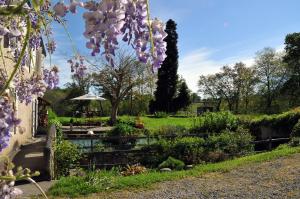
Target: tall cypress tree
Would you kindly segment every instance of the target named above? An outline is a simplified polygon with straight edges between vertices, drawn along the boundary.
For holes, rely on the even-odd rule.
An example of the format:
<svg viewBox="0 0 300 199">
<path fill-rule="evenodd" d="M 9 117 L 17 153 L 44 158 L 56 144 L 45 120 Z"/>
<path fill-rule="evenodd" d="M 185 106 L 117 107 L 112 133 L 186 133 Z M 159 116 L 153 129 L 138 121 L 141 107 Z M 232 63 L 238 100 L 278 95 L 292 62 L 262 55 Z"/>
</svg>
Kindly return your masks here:
<svg viewBox="0 0 300 199">
<path fill-rule="evenodd" d="M 166 23 L 166 33 L 169 35 L 165 39 L 167 45 L 167 49 L 166 54 L 167 56 L 158 72 L 157 88 L 154 94 L 156 99 L 150 103 L 150 111 L 152 112 L 159 111 L 170 112 L 175 109 L 172 108 L 173 104 L 173 100 L 175 96 L 176 92 L 176 87 L 178 79 L 177 71 L 178 69 L 178 52 L 177 45 L 178 35 L 176 31 L 177 24 L 171 19 Z"/>
<path fill-rule="evenodd" d="M 186 83 L 184 80 L 182 80 L 179 87 L 178 95 L 174 100 L 174 105 L 175 111 L 177 111 L 181 109 L 186 109 L 191 103 L 191 99 L 190 92 Z"/>
</svg>

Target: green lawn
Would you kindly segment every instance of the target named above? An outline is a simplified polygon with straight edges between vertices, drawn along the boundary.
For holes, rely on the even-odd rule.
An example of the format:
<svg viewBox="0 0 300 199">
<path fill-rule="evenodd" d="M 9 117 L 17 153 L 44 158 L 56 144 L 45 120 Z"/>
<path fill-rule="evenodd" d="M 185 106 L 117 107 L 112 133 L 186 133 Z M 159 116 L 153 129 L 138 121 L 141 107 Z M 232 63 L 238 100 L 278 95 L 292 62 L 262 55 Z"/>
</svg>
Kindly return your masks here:
<svg viewBox="0 0 300 199">
<path fill-rule="evenodd" d="M 145 188 L 155 183 L 164 181 L 180 179 L 185 177 L 192 176 L 199 176 L 206 173 L 215 172 L 225 172 L 234 169 L 238 167 L 260 162 L 267 161 L 281 157 L 286 156 L 297 153 L 300 153 L 300 147 L 291 148 L 289 147 L 283 147 L 283 148 L 269 152 L 252 155 L 247 156 L 226 161 L 217 163 L 212 163 L 200 165 L 191 170 L 170 172 L 163 173 L 155 171 L 150 171 L 147 173 L 133 176 L 123 177 L 117 174 L 117 172 L 111 171 L 106 171 L 100 172 L 96 174 L 89 175 L 89 177 L 69 177 L 60 179 L 54 186 L 50 189 L 49 194 L 53 196 L 64 196 L 73 197 L 83 195 L 111 190 L 117 190 L 133 188 Z"/>
<path fill-rule="evenodd" d="M 195 119 L 191 117 L 175 117 L 159 118 L 155 118 L 144 116 L 145 117 L 141 117 L 141 119 L 144 123 L 146 128 L 152 131 L 155 130 L 159 129 L 162 126 L 170 126 L 168 125 L 177 126 L 183 126 L 187 128 L 189 128 L 193 126 L 194 122 Z M 64 125 L 65 125 L 69 124 L 71 117 L 58 117 L 59 121 Z M 88 120 L 97 121 L 106 121 L 110 118 L 106 117 L 95 117 L 97 118 L 92 118 Z M 121 116 L 118 118 L 125 120 L 135 120 L 136 118 L 137 117 L 125 116 Z M 85 118 L 74 118 L 74 121 L 79 121 L 84 122 Z"/>
</svg>

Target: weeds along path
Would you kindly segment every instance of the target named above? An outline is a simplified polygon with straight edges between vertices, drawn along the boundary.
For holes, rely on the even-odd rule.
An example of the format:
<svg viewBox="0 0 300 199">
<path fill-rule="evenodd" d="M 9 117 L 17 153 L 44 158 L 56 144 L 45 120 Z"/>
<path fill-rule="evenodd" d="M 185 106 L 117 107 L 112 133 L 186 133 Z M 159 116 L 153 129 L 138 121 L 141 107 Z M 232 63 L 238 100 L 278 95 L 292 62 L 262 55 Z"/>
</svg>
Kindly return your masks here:
<svg viewBox="0 0 300 199">
<path fill-rule="evenodd" d="M 141 190 L 135 190 L 107 193 L 103 193 L 92 195 L 83 198 L 96 199 L 96 198 L 137 199 L 177 199 L 214 198 L 244 198 L 276 198 L 280 199 L 287 198 L 291 198 L 300 199 L 300 154 L 296 154 L 290 156 L 281 158 L 267 162 L 254 164 L 236 169 L 225 173 L 210 173 L 197 178 L 193 177 L 175 181 L 171 181 L 157 184 L 149 189 Z"/>
</svg>

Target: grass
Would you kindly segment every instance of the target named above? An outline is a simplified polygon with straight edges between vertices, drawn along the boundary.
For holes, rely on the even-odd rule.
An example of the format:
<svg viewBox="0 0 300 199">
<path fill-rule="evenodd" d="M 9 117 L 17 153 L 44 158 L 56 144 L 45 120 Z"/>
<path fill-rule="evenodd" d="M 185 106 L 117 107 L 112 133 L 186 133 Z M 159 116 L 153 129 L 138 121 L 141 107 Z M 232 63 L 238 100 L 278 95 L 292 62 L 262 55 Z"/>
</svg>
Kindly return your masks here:
<svg viewBox="0 0 300 199">
<path fill-rule="evenodd" d="M 155 118 L 144 116 L 145 117 L 141 117 L 141 119 L 144 123 L 146 128 L 150 130 L 150 131 L 154 131 L 158 129 L 163 126 L 182 126 L 188 128 L 192 127 L 194 124 L 194 118 L 190 117 L 175 117 L 159 118 Z M 97 117 L 93 118 L 74 118 L 74 121 L 79 122 L 84 124 L 86 120 L 95 121 L 106 121 L 110 118 L 106 117 Z M 64 125 L 69 125 L 71 117 L 58 117 L 58 120 Z M 134 120 L 137 118 L 133 116 L 121 116 L 118 118 L 125 120 Z"/>
<path fill-rule="evenodd" d="M 49 194 L 53 196 L 63 196 L 74 197 L 93 193 L 118 190 L 126 189 L 139 188 L 146 188 L 154 184 L 159 182 L 180 179 L 185 177 L 194 176 L 200 176 L 207 173 L 214 172 L 224 172 L 229 171 L 241 166 L 245 166 L 250 164 L 262 162 L 272 160 L 277 158 L 291 155 L 296 153 L 300 153 L 300 147 L 282 147 L 279 149 L 268 152 L 257 154 L 251 155 L 222 162 L 205 164 L 197 166 L 193 169 L 185 171 L 181 171 L 169 172 L 163 173 L 155 171 L 150 171 L 144 174 L 133 176 L 124 177 L 117 175 L 115 171 L 110 172 L 108 171 L 103 171 L 98 174 L 94 175 L 94 178 L 86 177 L 68 177 L 60 179 L 49 191 Z M 92 178 L 92 182 L 97 182 L 97 179 L 101 181 L 100 183 L 91 184 L 89 183 Z"/>
</svg>

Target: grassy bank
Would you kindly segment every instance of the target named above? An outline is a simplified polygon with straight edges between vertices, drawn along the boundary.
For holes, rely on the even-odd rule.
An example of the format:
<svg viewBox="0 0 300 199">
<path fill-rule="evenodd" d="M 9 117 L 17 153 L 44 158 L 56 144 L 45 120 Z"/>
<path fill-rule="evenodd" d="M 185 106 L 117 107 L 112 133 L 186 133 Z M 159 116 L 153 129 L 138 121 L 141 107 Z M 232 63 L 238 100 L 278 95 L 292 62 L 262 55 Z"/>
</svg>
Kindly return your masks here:
<svg viewBox="0 0 300 199">
<path fill-rule="evenodd" d="M 225 172 L 234 169 L 238 167 L 270 160 L 286 156 L 297 153 L 300 153 L 300 147 L 291 148 L 289 147 L 284 147 L 284 148 L 276 150 L 269 152 L 252 155 L 247 156 L 235 159 L 217 163 L 213 163 L 201 165 L 197 166 L 193 169 L 185 171 L 179 171 L 163 173 L 154 171 L 150 171 L 144 174 L 133 176 L 123 177 L 117 174 L 119 172 L 111 171 L 106 171 L 100 172 L 96 174 L 88 175 L 88 177 L 71 177 L 63 178 L 60 180 L 50 189 L 49 194 L 53 196 L 64 196 L 75 197 L 77 196 L 106 191 L 111 191 L 124 189 L 139 188 L 145 188 L 155 183 L 165 181 L 178 179 L 190 176 L 199 176 L 206 173 L 215 172 Z"/>
</svg>

